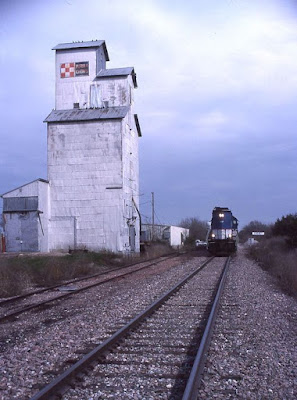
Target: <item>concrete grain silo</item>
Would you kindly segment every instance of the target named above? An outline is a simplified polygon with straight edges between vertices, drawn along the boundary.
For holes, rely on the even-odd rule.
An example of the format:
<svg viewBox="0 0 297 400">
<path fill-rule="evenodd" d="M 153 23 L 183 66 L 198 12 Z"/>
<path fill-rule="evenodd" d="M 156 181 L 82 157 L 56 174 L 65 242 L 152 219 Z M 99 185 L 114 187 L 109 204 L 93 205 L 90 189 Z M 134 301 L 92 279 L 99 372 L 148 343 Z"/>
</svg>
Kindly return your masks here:
<svg viewBox="0 0 297 400">
<path fill-rule="evenodd" d="M 76 249 L 99 250 L 105 249 L 117 252 L 138 252 L 140 238 L 138 140 L 141 134 L 138 118 L 134 111 L 134 89 L 138 87 L 134 67 L 106 69 L 106 63 L 109 59 L 105 41 L 91 41 L 60 44 L 53 48 L 56 54 L 55 61 L 56 90 L 55 97 L 55 107 L 45 120 L 47 124 L 47 151 L 49 196 L 48 194 L 47 251 Z"/>
</svg>

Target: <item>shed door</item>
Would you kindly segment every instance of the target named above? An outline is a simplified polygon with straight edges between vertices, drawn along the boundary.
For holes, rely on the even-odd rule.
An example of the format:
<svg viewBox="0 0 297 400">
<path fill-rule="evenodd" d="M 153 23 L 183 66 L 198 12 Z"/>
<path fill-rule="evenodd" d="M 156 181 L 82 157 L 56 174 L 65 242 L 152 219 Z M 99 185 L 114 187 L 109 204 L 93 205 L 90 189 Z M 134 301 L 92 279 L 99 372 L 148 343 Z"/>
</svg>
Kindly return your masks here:
<svg viewBox="0 0 297 400">
<path fill-rule="evenodd" d="M 23 240 L 22 246 L 23 246 L 22 252 L 23 251 L 34 252 L 39 251 L 38 244 L 38 219 L 37 212 L 33 212 L 23 213 L 25 214 L 21 216 L 21 232 Z"/>
<path fill-rule="evenodd" d="M 6 213 L 6 221 L 5 228 L 7 239 L 6 237 L 7 244 L 6 242 L 8 252 L 34 252 L 39 251 L 38 240 L 38 219 L 37 212 L 33 211 L 32 212 L 12 213 Z"/>
</svg>

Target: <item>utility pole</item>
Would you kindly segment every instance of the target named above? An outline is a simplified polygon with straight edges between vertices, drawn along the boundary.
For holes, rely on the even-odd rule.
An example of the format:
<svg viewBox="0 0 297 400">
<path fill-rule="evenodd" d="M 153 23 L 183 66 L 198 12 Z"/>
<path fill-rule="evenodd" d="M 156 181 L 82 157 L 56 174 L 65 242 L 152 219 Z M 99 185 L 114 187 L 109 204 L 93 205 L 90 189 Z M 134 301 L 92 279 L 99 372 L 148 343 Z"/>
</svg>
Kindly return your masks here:
<svg viewBox="0 0 297 400">
<path fill-rule="evenodd" d="M 152 194 L 152 242 L 155 238 L 155 230 L 154 215 L 155 214 L 154 209 L 154 192 L 150 193 Z"/>
</svg>

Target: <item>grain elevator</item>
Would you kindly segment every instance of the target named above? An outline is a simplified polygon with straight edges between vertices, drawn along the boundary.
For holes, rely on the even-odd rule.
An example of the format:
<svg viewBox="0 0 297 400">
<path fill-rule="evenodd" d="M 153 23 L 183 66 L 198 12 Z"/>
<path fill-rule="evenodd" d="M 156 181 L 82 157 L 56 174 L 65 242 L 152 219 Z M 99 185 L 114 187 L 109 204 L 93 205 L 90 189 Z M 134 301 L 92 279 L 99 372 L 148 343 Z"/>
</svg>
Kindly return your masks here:
<svg viewBox="0 0 297 400">
<path fill-rule="evenodd" d="M 138 118 L 134 111 L 134 91 L 137 86 L 136 74 L 133 67 L 106 69 L 106 63 L 109 59 L 105 41 L 78 42 L 61 44 L 54 47 L 55 55 L 55 107 L 45 120 L 47 127 L 47 161 L 48 177 L 42 183 L 48 185 L 48 196 L 38 200 L 39 208 L 46 208 L 46 244 L 32 251 L 50 251 L 75 249 L 100 250 L 104 249 L 116 252 L 138 252 L 140 239 L 138 140 L 141 134 Z M 17 211 L 7 206 L 5 216 L 6 232 L 13 231 L 9 225 L 13 220 L 9 214 L 15 214 L 13 219 L 18 218 Z M 3 195 L 4 203 L 13 205 L 11 198 L 16 196 L 16 189 Z M 9 242 L 16 240 L 8 235 L 7 240 L 9 249 Z M 26 239 L 22 236 L 22 248 Z M 42 230 L 35 231 L 42 236 Z M 46 206 L 41 202 L 48 201 Z"/>
</svg>

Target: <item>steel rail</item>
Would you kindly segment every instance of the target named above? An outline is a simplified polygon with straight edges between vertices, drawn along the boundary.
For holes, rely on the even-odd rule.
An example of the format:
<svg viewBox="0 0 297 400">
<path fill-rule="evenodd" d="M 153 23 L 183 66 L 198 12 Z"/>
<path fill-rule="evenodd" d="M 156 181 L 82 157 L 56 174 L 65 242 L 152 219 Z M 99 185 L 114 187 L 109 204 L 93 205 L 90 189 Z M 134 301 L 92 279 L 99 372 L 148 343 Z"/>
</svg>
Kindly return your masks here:
<svg viewBox="0 0 297 400">
<path fill-rule="evenodd" d="M 161 256 L 155 257 L 145 260 L 139 261 L 132 263 L 119 267 L 114 268 L 106 271 L 78 278 L 76 278 L 57 284 L 44 288 L 39 289 L 26 293 L 19 295 L 6 299 L 0 301 L 0 307 L 9 303 L 10 303 L 27 298 L 36 294 L 38 294 L 67 285 L 72 283 L 76 283 L 81 281 L 90 279 L 99 276 L 107 274 L 112 272 L 121 270 L 135 265 L 152 261 L 162 257 L 166 257 L 169 258 L 175 255 L 177 256 L 181 253 L 174 253 L 168 253 Z"/>
<path fill-rule="evenodd" d="M 194 276 L 204 268 L 208 263 L 214 259 L 212 256 L 194 271 L 159 298 L 143 311 L 121 328 L 109 338 L 99 345 L 59 376 L 56 378 L 30 399 L 31 400 L 48 400 L 62 387 L 66 385 L 68 381 L 80 371 L 97 358 L 101 356 L 122 338 L 131 330 L 137 326 L 142 320 L 153 313 L 157 309 L 172 295 L 177 291 Z"/>
<path fill-rule="evenodd" d="M 29 305 L 23 308 L 16 311 L 13 311 L 2 316 L 0 316 L 0 323 L 6 320 L 17 316 L 21 314 L 49 303 L 63 299 L 70 296 L 87 290 L 92 288 L 109 282 L 122 277 L 132 274 L 141 270 L 157 264 L 166 260 L 162 260 L 158 261 L 154 261 L 154 262 L 144 266 L 138 268 L 132 271 L 127 272 L 123 274 L 118 275 L 114 277 L 108 278 L 99 282 L 94 283 L 67 293 L 62 294 L 53 298 L 45 300 L 41 302 Z M 165 259 L 172 258 L 169 256 Z M 173 255 L 173 257 L 177 255 Z"/>
<path fill-rule="evenodd" d="M 182 400 L 197 400 L 198 392 L 205 363 L 209 346 L 216 317 L 222 293 L 223 293 L 230 262 L 230 255 L 226 261 L 222 274 L 221 273 L 220 282 L 217 291 L 212 307 L 205 330 L 201 340 L 197 354 L 183 395 Z"/>
</svg>

